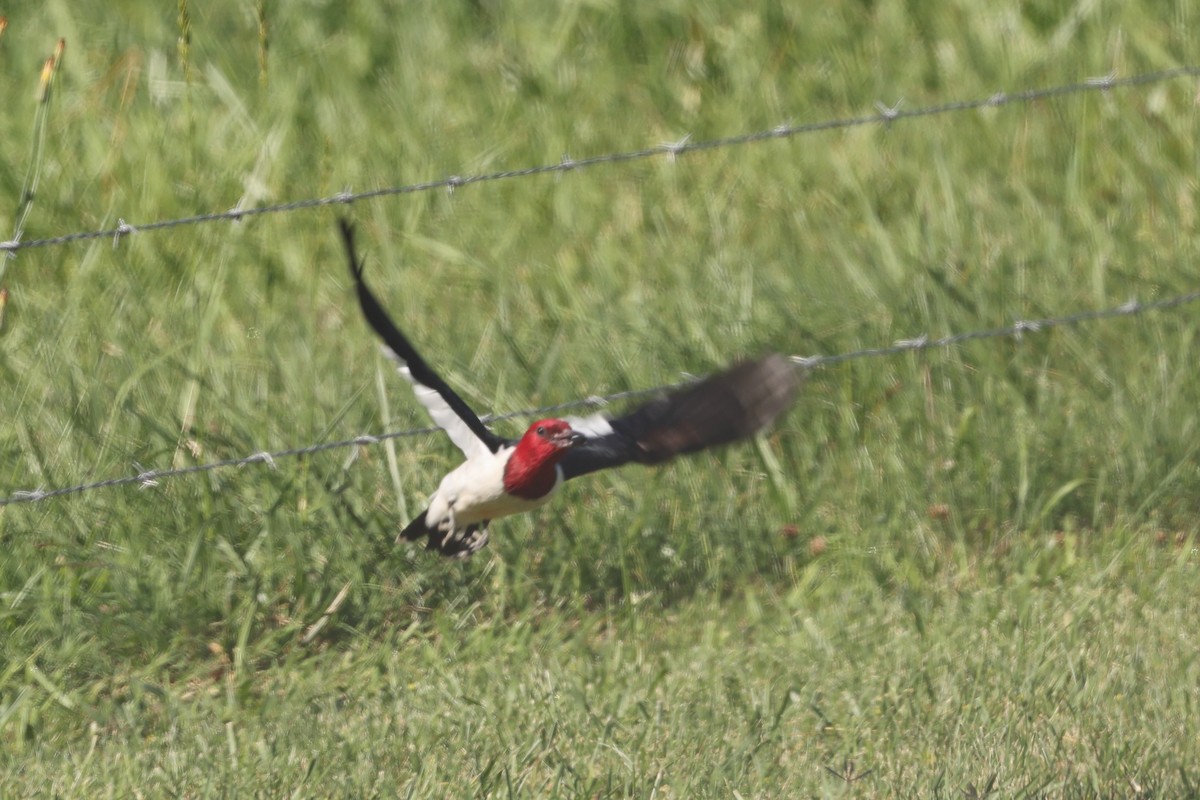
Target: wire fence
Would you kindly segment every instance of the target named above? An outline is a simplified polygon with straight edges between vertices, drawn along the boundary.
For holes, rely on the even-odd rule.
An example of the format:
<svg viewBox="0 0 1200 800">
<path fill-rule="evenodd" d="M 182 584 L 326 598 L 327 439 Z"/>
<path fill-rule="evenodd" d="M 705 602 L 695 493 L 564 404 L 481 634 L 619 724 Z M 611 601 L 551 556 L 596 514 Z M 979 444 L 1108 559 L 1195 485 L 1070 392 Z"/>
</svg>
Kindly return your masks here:
<svg viewBox="0 0 1200 800">
<path fill-rule="evenodd" d="M 705 141 L 690 141 L 690 137 L 644 149 L 575 159 L 565 156 L 560 162 L 470 176 L 452 176 L 427 182 L 333 195 L 247 209 L 236 208 L 226 211 L 131 225 L 122 219 L 115 228 L 75 232 L 37 240 L 0 242 L 0 251 L 10 257 L 20 250 L 111 238 L 116 246 L 124 235 L 220 221 L 235 222 L 252 217 L 443 189 L 451 190 L 481 183 L 565 172 L 609 164 L 619 164 L 663 156 L 674 158 L 693 152 L 726 148 L 826 131 L 1025 103 L 1083 93 L 1145 86 L 1184 77 L 1200 77 L 1200 66 L 1191 65 L 1121 78 L 1112 75 L 1056 86 L 1012 92 L 998 92 L 986 97 L 909 109 L 877 103 L 877 113 L 801 124 L 782 124 L 774 128 Z M 798 368 L 811 369 L 863 358 L 882 357 L 952 347 L 975 340 L 1021 337 L 1100 320 L 1172 309 L 1200 301 L 1200 290 L 1150 302 L 1131 301 L 1116 307 L 1041 319 L 1018 321 L 1006 327 L 976 330 L 935 338 L 924 335 L 879 347 L 828 355 L 791 356 Z M 434 433 L 439 428 L 428 426 L 286 449 L 176 468 L 144 469 L 135 463 L 136 473 L 71 486 L 12 491 L 8 497 L 0 497 L 0 507 L 86 493 L 100 489 L 133 485 L 149 489 L 168 479 L 254 464 L 276 465 L 275 461 L 346 448 L 374 445 L 389 440 Z M 487 423 L 572 410 L 601 407 L 609 403 L 646 397 L 684 385 L 687 381 L 483 417 Z"/>
<path fill-rule="evenodd" d="M 1173 309 L 1200 302 L 1200 290 L 1147 302 L 1132 300 L 1121 305 L 1104 309 L 1082 311 L 1064 316 L 1016 321 L 1008 326 L 970 331 L 934 338 L 924 335 L 915 338 L 899 340 L 890 345 L 828 355 L 790 356 L 797 368 L 808 369 L 839 364 L 858 359 L 886 357 L 937 349 L 951 348 L 970 341 L 1007 338 L 1019 341 L 1028 335 L 1042 334 L 1058 328 L 1074 327 L 1091 322 Z M 263 464 L 274 468 L 278 460 L 315 454 L 327 451 L 379 444 L 387 440 L 413 437 L 438 432 L 438 427 L 426 426 L 269 452 L 260 452 L 242 457 L 175 468 L 145 470 L 135 464 L 138 473 L 66 487 L 15 491 L 0 500 L 0 507 L 22 503 L 31 503 L 113 487 L 136 485 L 142 488 L 156 487 L 163 480 L 229 468 Z M 612 402 L 643 398 L 686 385 L 688 381 L 579 399 L 558 404 L 520 410 L 482 418 L 488 423 L 516 418 L 541 416 L 571 410 L 603 407 Z"/>
<path fill-rule="evenodd" d="M 130 224 L 121 218 L 116 228 L 75 232 L 36 240 L 0 242 L 0 251 L 10 256 L 21 250 L 100 239 L 111 239 L 115 246 L 124 237 L 132 234 L 221 221 L 237 222 L 251 217 L 338 205 L 347 205 L 366 200 L 442 189 L 451 190 L 482 183 L 573 171 L 608 164 L 617 164 L 664 156 L 676 158 L 688 153 L 747 145 L 771 140 L 784 139 L 825 131 L 901 121 L 980 109 L 1020 104 L 1089 92 L 1108 91 L 1149 85 L 1184 77 L 1200 77 L 1200 65 L 1189 65 L 1121 78 L 1110 75 L 1057 86 L 1011 92 L 1000 91 L 985 97 L 909 109 L 877 103 L 874 114 L 797 124 L 787 123 L 768 129 L 705 141 L 692 141 L 688 135 L 673 143 L 666 143 L 639 150 L 598 155 L 579 159 L 564 156 L 560 162 L 470 176 L 450 176 L 437 180 L 356 192 L 345 191 L 334 195 L 245 209 L 239 208 L 187 217 Z"/>
</svg>

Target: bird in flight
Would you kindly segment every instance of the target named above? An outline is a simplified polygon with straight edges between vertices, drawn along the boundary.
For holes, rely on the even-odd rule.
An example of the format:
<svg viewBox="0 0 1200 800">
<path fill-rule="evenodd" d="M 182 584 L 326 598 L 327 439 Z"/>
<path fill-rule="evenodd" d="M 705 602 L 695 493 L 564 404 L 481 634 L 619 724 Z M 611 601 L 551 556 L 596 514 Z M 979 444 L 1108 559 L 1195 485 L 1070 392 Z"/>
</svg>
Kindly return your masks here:
<svg viewBox="0 0 1200 800">
<path fill-rule="evenodd" d="M 341 219 L 340 228 L 358 298 L 366 320 L 383 341 L 385 353 L 397 364 L 399 373 L 411 383 L 417 399 L 463 454 L 466 460 L 442 479 L 427 506 L 399 535 L 408 540 L 427 539 L 427 548 L 451 557 L 467 558 L 487 544 L 490 521 L 537 508 L 546 503 L 566 480 L 627 463 L 658 464 L 679 456 L 745 438 L 766 427 L 788 408 L 801 382 L 801 373 L 788 359 L 775 353 L 742 364 L 646 402 L 620 417 L 546 418 L 533 422 L 519 439 L 509 440 L 491 431 L 461 397 L 428 365 L 388 316 L 363 279 L 363 263 L 356 254 L 353 226 Z"/>
</svg>

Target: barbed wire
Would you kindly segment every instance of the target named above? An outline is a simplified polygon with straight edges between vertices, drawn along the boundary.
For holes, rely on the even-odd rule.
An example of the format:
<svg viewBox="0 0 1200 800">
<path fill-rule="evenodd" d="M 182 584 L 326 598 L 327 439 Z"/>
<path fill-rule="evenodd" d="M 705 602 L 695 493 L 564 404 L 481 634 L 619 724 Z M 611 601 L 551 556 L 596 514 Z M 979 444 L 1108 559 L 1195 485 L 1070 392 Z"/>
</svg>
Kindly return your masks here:
<svg viewBox="0 0 1200 800">
<path fill-rule="evenodd" d="M 945 349 L 976 340 L 1011 338 L 1019 341 L 1026 336 L 1091 322 L 1173 309 L 1200 301 L 1200 290 L 1148 302 L 1133 300 L 1111 308 L 1083 311 L 1062 316 L 1018 321 L 1008 326 L 964 332 L 937 338 L 922 335 L 916 338 L 897 340 L 891 345 L 827 355 L 804 356 L 794 355 L 789 358 L 799 368 L 808 370 L 864 358 L 887 357 L 936 349 Z M 387 440 L 413 437 L 438 432 L 437 426 L 425 426 L 375 435 L 361 435 L 353 438 L 269 452 L 259 452 L 248 456 L 175 468 L 145 470 L 135 463 L 138 473 L 93 482 L 53 489 L 20 490 L 0 499 L 0 507 L 23 503 L 30 503 L 112 487 L 136 485 L 144 489 L 155 487 L 162 480 L 229 468 L 260 464 L 275 468 L 277 460 L 310 455 L 332 450 L 379 444 Z M 551 414 L 573 409 L 602 407 L 612 402 L 646 397 L 686 385 L 690 380 L 647 388 L 625 391 L 482 417 L 485 423 Z"/>
<path fill-rule="evenodd" d="M 913 339 L 899 340 L 888 346 L 833 355 L 812 357 L 792 356 L 792 361 L 803 367 L 824 366 L 867 357 L 884 357 L 907 352 L 946 348 L 974 340 L 1005 338 L 1021 339 L 1027 333 L 1039 333 L 1061 327 L 1071 327 L 1087 322 L 1141 314 L 1146 312 L 1167 310 L 1200 301 L 1200 290 L 1144 303 L 1132 299 L 1119 306 L 1104 309 L 1084 311 L 1058 317 L 1018 321 L 1009 326 L 965 332 L 931 340 L 926 334 Z"/>
<path fill-rule="evenodd" d="M 576 159 L 565 155 L 556 163 L 468 176 L 450 176 L 437 180 L 356 192 L 345 191 L 338 194 L 246 209 L 239 208 L 187 217 L 131 224 L 120 218 L 115 228 L 70 233 L 36 240 L 0 242 L 0 251 L 12 255 L 21 250 L 99 239 L 112 239 L 115 246 L 123 237 L 138 233 L 220 221 L 236 222 L 251 217 L 338 205 L 347 205 L 366 200 L 443 189 L 452 190 L 481 183 L 572 171 L 602 165 L 636 161 L 664 155 L 674 158 L 693 152 L 732 147 L 832 130 L 895 122 L 938 115 L 1031 102 L 1087 92 L 1106 91 L 1149 85 L 1187 76 L 1200 77 L 1200 65 L 1189 65 L 1121 78 L 1110 75 L 1057 86 L 1011 92 L 1000 91 L 986 97 L 945 103 L 905 110 L 899 102 L 891 106 L 877 101 L 874 114 L 797 124 L 787 123 L 768 129 L 704 141 L 691 141 L 689 134 L 678 141 L 632 151 L 611 153 Z"/>
</svg>

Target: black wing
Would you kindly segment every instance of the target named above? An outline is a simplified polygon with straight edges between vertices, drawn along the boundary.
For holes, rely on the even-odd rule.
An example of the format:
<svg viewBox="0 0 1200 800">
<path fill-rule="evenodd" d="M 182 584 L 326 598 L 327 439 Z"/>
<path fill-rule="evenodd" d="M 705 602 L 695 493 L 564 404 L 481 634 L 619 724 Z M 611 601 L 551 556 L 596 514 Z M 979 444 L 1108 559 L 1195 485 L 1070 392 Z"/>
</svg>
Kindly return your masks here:
<svg viewBox="0 0 1200 800">
<path fill-rule="evenodd" d="M 433 371 L 391 320 L 362 278 L 363 264 L 356 256 L 352 225 L 342 218 L 340 227 L 361 307 L 368 322 L 383 341 L 400 368 L 401 374 L 414 384 L 414 393 L 438 426 L 445 430 L 455 444 L 470 458 L 473 450 L 481 444 L 494 454 L 506 441 L 489 430 L 462 398 Z"/>
<path fill-rule="evenodd" d="M 579 420 L 569 420 L 574 428 L 589 438 L 572 448 L 560 462 L 566 479 L 627 463 L 657 464 L 678 456 L 729 443 L 750 436 L 768 425 L 790 406 L 803 377 L 799 369 L 783 356 L 771 354 L 761 359 L 742 363 L 725 371 L 651 401 L 620 417 L 608 419 L 599 415 Z"/>
</svg>

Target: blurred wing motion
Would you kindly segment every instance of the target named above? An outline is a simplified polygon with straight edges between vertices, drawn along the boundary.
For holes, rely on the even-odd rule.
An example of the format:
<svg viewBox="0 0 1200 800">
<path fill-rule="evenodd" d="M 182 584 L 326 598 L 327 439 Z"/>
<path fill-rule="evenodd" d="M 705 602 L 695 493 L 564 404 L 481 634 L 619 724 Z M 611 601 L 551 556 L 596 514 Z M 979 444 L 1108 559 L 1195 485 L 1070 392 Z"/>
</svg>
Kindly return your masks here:
<svg viewBox="0 0 1200 800">
<path fill-rule="evenodd" d="M 570 450 L 561 462 L 565 480 L 626 463 L 658 464 L 678 456 L 729 443 L 750 436 L 767 426 L 789 407 L 803 379 L 801 371 L 784 356 L 771 354 L 755 361 L 743 362 L 725 371 L 646 403 L 626 415 L 610 419 L 598 414 L 583 419 L 567 418 L 573 429 L 587 436 L 587 440 Z"/>
</svg>

